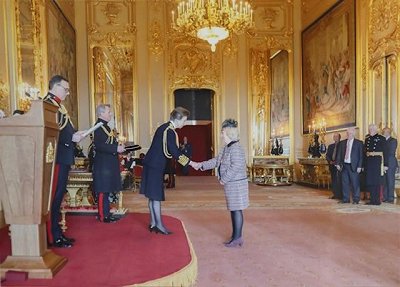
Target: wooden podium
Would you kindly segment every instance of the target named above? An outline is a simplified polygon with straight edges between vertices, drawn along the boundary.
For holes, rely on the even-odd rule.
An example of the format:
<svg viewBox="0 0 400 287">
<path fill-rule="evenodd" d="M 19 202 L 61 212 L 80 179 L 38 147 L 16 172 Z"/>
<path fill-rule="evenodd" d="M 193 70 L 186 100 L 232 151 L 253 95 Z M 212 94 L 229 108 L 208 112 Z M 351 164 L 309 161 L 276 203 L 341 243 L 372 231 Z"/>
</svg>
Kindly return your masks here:
<svg viewBox="0 0 400 287">
<path fill-rule="evenodd" d="M 1 278 L 8 270 L 27 272 L 30 278 L 50 278 L 64 266 L 67 260 L 66 258 L 58 255 L 47 249 L 46 220 L 49 212 L 52 181 L 52 175 L 54 168 L 57 142 L 59 129 L 56 120 L 57 107 L 39 100 L 32 102 L 31 109 L 27 114 L 0 119 L 0 198 L 3 206 L 6 223 L 10 225 L 12 252 L 0 266 Z"/>
</svg>

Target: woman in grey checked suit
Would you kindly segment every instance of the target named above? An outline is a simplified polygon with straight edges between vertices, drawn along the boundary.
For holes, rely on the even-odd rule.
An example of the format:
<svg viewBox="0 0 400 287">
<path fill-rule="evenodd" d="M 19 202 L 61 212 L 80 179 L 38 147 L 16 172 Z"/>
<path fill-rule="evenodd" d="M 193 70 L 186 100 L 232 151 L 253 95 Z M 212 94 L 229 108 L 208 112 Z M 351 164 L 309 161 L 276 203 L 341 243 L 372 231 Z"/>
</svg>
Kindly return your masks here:
<svg viewBox="0 0 400 287">
<path fill-rule="evenodd" d="M 217 168 L 217 175 L 220 182 L 224 187 L 224 191 L 228 210 L 230 210 L 233 230 L 232 232 L 232 236 L 228 241 L 224 243 L 226 247 L 234 247 L 243 245 L 242 229 L 243 225 L 243 209 L 247 208 L 249 204 L 248 188 L 247 169 L 244 149 L 243 149 L 239 143 L 239 139 L 238 124 L 236 120 L 228 119 L 222 123 L 222 128 L 221 135 L 224 139 L 225 145 L 216 157 L 204 162 L 198 163 L 198 167 L 202 170 L 207 170 Z"/>
</svg>

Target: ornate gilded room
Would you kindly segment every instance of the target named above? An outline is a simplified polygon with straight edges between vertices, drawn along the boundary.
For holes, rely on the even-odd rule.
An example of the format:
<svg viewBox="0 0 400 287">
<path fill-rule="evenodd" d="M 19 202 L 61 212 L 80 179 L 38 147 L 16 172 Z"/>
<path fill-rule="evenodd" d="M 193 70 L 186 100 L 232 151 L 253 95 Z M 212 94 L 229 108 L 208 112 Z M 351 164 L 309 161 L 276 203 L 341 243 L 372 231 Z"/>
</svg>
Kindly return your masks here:
<svg viewBox="0 0 400 287">
<path fill-rule="evenodd" d="M 376 125 L 379 135 L 388 127 L 393 138 L 398 138 L 400 130 L 400 0 L 23 0 L 1 0 L 0 5 L 0 111 L 4 111 L 4 119 L 0 119 L 0 236 L 0 272 L 3 286 L 16 286 L 24 280 L 33 286 L 64 286 L 64 279 L 74 275 L 74 286 L 399 286 L 400 242 L 399 220 L 400 172 L 396 169 L 393 205 L 383 201 L 381 205 L 340 205 L 331 199 L 333 184 L 327 153 L 336 133 L 346 140 L 349 129 L 355 129 L 355 138 L 365 142 L 372 123 Z M 138 257 L 129 263 L 139 273 L 129 278 L 127 265 L 109 273 L 107 279 L 98 279 L 93 275 L 82 278 L 68 266 L 85 271 L 68 249 L 48 248 L 46 244 L 46 219 L 49 215 L 57 138 L 55 116 L 42 103 L 49 89 L 49 81 L 55 75 L 63 75 L 69 82 L 69 95 L 63 103 L 76 130 L 87 130 L 97 123 L 96 107 L 110 103 L 113 117 L 110 124 L 121 143 L 139 148 L 128 156 L 137 157 L 148 152 L 158 127 L 170 119 L 170 112 L 180 105 L 191 112 L 183 128 L 177 129 L 178 147 L 185 136 L 193 147 L 192 161 L 200 162 L 216 157 L 225 144 L 220 128 L 226 119 L 237 119 L 241 146 L 244 151 L 251 206 L 245 211 L 246 245 L 234 252 L 219 246 L 230 227 L 223 190 L 214 170 L 206 172 L 190 168 L 187 174 L 177 165 L 173 176 L 174 188 L 166 189 L 167 199 L 163 204 L 163 216 L 187 243 L 188 261 L 171 270 L 163 265 L 162 249 L 170 249 L 167 258 L 182 257 L 177 232 L 168 237 L 167 246 L 158 245 L 164 236 L 146 231 L 148 214 L 147 202 L 140 193 L 141 175 L 131 166 L 120 171 L 124 189 L 111 199 L 112 207 L 121 218 L 120 222 L 104 226 L 113 239 L 122 229 L 135 230 L 120 236 L 146 237 L 146 245 L 129 253 Z M 94 245 L 83 230 L 102 225 L 95 221 L 96 199 L 92 192 L 92 173 L 87 167 L 91 140 L 88 136 L 77 145 L 84 156 L 77 156 L 70 172 L 61 210 L 61 227 L 66 234 L 78 235 L 73 248 L 82 254 Z M 99 247 L 92 252 L 110 252 L 111 265 L 124 256 L 116 248 L 128 243 L 126 238 L 115 246 Z M 139 264 L 154 245 L 161 253 L 151 253 L 158 271 L 151 274 L 152 263 Z M 361 185 L 361 203 L 367 203 L 367 194 Z M 386 234 L 387 250 L 381 239 L 381 234 Z M 13 115 L 17 109 L 25 114 L 17 117 Z M 150 274 L 141 277 L 140 267 Z M 336 253 L 341 251 L 348 264 Z M 399 152 L 395 148 L 394 155 L 397 162 Z M 315 244 L 309 246 L 308 235 Z M 128 161 L 125 154 L 120 160 Z"/>
</svg>

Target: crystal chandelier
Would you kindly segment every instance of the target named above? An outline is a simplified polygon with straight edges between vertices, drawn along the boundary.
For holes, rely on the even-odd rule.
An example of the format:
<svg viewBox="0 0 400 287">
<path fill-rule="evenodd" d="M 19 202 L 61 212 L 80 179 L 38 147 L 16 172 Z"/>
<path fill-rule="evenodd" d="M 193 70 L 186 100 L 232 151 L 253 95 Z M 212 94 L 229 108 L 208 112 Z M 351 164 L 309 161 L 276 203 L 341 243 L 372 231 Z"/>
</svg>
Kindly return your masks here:
<svg viewBox="0 0 400 287">
<path fill-rule="evenodd" d="M 211 46 L 211 50 L 215 52 L 217 43 L 222 40 L 226 39 L 230 33 L 234 33 L 238 34 L 242 33 L 253 25 L 253 11 L 249 3 L 241 1 L 236 4 L 236 0 L 182 0 L 177 7 L 177 15 L 175 20 L 175 11 L 172 11 L 172 27 L 178 31 L 207 41 Z"/>
</svg>

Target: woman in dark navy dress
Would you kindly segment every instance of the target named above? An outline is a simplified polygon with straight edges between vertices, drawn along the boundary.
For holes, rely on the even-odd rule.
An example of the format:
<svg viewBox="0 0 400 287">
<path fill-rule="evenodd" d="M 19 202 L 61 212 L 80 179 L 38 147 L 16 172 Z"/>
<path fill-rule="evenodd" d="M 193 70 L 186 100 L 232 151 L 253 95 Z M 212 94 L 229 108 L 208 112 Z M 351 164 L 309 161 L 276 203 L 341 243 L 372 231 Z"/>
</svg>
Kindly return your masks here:
<svg viewBox="0 0 400 287">
<path fill-rule="evenodd" d="M 168 160 L 172 158 L 176 159 L 179 164 L 186 166 L 192 162 L 179 150 L 179 140 L 175 129 L 183 127 L 189 115 L 189 111 L 181 107 L 177 107 L 170 113 L 170 121 L 161 125 L 156 131 L 153 138 L 152 143 L 143 161 L 143 172 L 140 193 L 145 195 L 149 199 L 148 203 L 150 214 L 150 223 L 149 228 L 150 232 L 154 231 L 157 233 L 161 233 L 167 235 L 172 233 L 166 229 L 162 221 L 161 214 L 161 201 L 165 201 L 164 186 L 164 174 Z"/>
</svg>

